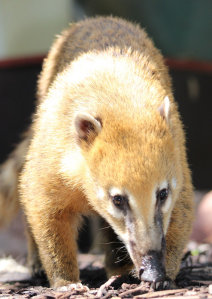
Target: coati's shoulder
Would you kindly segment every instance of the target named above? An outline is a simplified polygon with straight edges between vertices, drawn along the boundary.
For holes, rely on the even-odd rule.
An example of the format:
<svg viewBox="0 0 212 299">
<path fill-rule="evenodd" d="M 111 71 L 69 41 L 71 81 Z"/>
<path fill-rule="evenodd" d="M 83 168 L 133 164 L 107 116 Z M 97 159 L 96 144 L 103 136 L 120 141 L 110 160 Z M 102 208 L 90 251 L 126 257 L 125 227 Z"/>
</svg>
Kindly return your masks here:
<svg viewBox="0 0 212 299">
<path fill-rule="evenodd" d="M 88 52 L 94 52 L 98 53 L 102 51 L 109 51 L 113 55 L 130 55 L 130 53 L 136 52 L 142 55 L 147 65 L 151 63 L 150 70 L 157 75 L 155 70 L 159 69 L 165 73 L 168 71 L 164 67 L 163 59 L 160 53 L 154 46 L 151 40 L 140 26 L 116 17 L 95 17 L 93 18 L 86 19 L 77 23 L 73 23 L 57 37 L 47 57 L 44 62 L 43 69 L 38 82 L 38 99 L 41 100 L 46 94 L 50 86 L 56 77 L 56 75 L 65 69 L 70 63 L 81 55 Z M 166 85 L 169 78 L 166 74 Z"/>
</svg>

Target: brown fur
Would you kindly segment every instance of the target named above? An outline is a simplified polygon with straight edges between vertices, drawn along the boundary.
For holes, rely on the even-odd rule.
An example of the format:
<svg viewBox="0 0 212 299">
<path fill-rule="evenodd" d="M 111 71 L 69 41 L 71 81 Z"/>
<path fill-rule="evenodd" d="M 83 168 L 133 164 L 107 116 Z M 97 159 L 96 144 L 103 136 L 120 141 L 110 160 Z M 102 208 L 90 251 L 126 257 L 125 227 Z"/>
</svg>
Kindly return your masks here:
<svg viewBox="0 0 212 299">
<path fill-rule="evenodd" d="M 155 186 L 165 179 L 169 181 L 174 177 L 177 182 L 176 188 L 172 190 L 172 202 L 168 212 L 163 215 L 163 230 L 167 229 L 166 240 L 167 245 L 166 270 L 168 276 L 173 280 L 179 269 L 183 249 L 189 237 L 193 211 L 191 178 L 186 159 L 184 134 L 172 93 L 170 79 L 162 57 L 144 31 L 137 26 L 117 18 L 107 17 L 100 17 L 82 21 L 72 25 L 58 37 L 45 61 L 38 85 L 38 107 L 34 117 L 31 142 L 22 174 L 20 187 L 21 199 L 29 227 L 29 241 L 31 252 L 32 267 L 36 268 L 40 259 L 51 285 L 55 287 L 79 281 L 79 274 L 76 257 L 77 253 L 76 238 L 82 215 L 95 211 L 105 218 L 119 236 L 130 236 L 129 232 L 130 228 L 120 219 L 109 212 L 111 201 L 106 195 L 110 187 L 116 187 L 129 191 L 133 198 L 129 220 L 133 223 L 133 232 L 136 236 L 136 243 L 132 251 L 131 256 L 137 272 L 143 256 L 150 248 L 154 238 L 149 236 L 148 223 L 153 217 L 155 208 L 152 204 L 152 193 Z M 170 109 L 168 117 L 164 111 L 164 99 L 167 95 L 170 100 Z M 80 119 L 88 115 L 91 127 L 86 131 Z M 112 274 L 121 270 L 112 263 L 108 267 L 108 272 Z M 101 187 L 104 193 L 103 200 L 96 195 Z M 113 258 L 109 252 L 106 261 Z M 125 264 L 122 269 L 130 268 Z M 157 226 L 154 231 L 159 232 Z"/>
<path fill-rule="evenodd" d="M 24 161 L 28 148 L 31 134 L 29 130 L 24 136 L 24 140 L 20 143 L 10 155 L 8 159 L 0 166 L 0 228 L 8 224 L 17 212 L 19 209 L 18 192 L 17 188 L 18 182 L 18 176 L 23 166 Z"/>
</svg>

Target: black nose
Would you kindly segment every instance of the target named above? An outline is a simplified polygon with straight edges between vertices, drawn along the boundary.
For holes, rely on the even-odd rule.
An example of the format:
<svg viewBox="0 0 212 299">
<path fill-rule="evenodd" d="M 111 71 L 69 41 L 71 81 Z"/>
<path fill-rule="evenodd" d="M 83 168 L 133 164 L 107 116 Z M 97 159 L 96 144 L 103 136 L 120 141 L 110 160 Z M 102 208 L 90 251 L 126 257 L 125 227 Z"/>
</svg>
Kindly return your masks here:
<svg viewBox="0 0 212 299">
<path fill-rule="evenodd" d="M 139 273 L 140 279 L 144 281 L 155 282 L 157 282 L 165 280 L 166 273 L 165 272 L 164 260 L 162 252 L 154 251 L 149 251 L 143 258 L 142 260 L 142 264 Z"/>
</svg>

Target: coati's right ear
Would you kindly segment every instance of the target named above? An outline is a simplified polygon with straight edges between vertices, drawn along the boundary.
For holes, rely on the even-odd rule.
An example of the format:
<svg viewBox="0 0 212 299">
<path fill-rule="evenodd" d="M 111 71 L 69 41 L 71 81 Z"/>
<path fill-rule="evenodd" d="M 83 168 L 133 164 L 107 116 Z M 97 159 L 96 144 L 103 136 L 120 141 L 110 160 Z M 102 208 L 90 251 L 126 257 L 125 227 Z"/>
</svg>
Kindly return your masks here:
<svg viewBox="0 0 212 299">
<path fill-rule="evenodd" d="M 75 132 L 76 130 L 77 137 L 79 141 L 84 141 L 89 144 L 92 143 L 96 136 L 98 135 L 102 128 L 102 125 L 100 120 L 87 113 L 81 112 L 77 113 L 76 114 L 74 120 Z"/>
</svg>

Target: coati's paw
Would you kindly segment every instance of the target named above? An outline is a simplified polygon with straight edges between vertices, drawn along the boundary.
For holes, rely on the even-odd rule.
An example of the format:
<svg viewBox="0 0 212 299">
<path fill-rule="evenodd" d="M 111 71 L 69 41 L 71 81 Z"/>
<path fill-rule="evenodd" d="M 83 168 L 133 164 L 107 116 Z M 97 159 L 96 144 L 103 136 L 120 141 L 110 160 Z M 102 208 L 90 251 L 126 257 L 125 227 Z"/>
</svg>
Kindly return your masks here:
<svg viewBox="0 0 212 299">
<path fill-rule="evenodd" d="M 157 291 L 162 290 L 175 289 L 176 287 L 176 285 L 171 279 L 167 278 L 163 281 L 159 282 L 155 282 L 151 283 L 151 287 L 155 290 Z"/>
<path fill-rule="evenodd" d="M 63 292 L 67 291 L 71 291 L 75 290 L 80 292 L 84 292 L 89 291 L 89 288 L 81 283 L 70 283 L 70 284 L 63 286 L 57 287 L 56 290 L 59 291 L 63 291 Z"/>
</svg>

